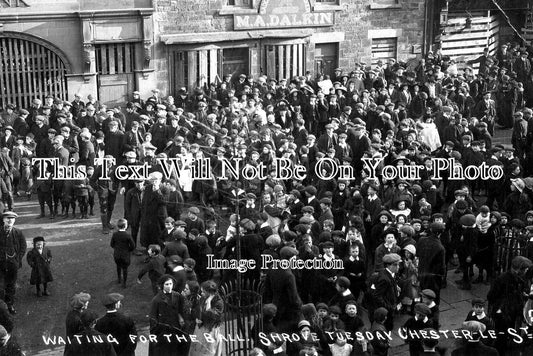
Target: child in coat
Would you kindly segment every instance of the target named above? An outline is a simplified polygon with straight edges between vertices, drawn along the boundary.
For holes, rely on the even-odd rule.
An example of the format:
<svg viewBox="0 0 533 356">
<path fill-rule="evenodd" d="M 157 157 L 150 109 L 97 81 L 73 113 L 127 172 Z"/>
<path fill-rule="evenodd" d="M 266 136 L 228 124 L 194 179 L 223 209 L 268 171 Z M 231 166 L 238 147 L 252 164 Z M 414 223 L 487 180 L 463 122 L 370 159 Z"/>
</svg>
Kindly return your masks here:
<svg viewBox="0 0 533 356">
<path fill-rule="evenodd" d="M 51 274 L 50 264 L 52 257 L 51 251 L 45 246 L 44 237 L 38 236 L 33 239 L 33 244 L 34 248 L 27 253 L 27 261 L 31 268 L 30 284 L 36 286 L 36 291 L 38 298 L 43 295 L 48 296 L 50 295 L 47 288 L 47 283 L 53 281 L 52 272 Z M 43 286 L 43 291 L 41 291 L 41 283 Z"/>
<path fill-rule="evenodd" d="M 118 280 L 118 284 L 122 283 L 122 287 L 126 288 L 128 272 L 128 268 L 131 262 L 130 257 L 131 252 L 135 249 L 135 245 L 131 236 L 126 230 L 128 226 L 127 219 L 119 219 L 117 223 L 118 231 L 113 233 L 110 245 L 114 252 L 114 260 L 116 265 Z"/>
<path fill-rule="evenodd" d="M 161 248 L 158 244 L 153 244 L 148 246 L 148 253 L 149 257 L 148 261 L 145 265 L 139 272 L 137 279 L 137 284 L 142 284 L 141 279 L 147 272 L 152 285 L 152 290 L 154 295 L 158 294 L 159 289 L 158 282 L 160 278 L 165 272 L 165 267 L 166 259 L 161 254 Z"/>
</svg>

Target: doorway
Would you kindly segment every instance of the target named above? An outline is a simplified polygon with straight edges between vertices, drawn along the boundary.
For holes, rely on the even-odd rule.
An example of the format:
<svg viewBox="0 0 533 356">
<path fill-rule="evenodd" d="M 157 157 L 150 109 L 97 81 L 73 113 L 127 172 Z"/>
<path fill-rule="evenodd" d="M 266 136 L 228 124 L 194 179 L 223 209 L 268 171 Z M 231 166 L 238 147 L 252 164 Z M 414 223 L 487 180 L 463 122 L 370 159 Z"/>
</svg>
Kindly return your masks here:
<svg viewBox="0 0 533 356">
<path fill-rule="evenodd" d="M 125 104 L 135 89 L 134 73 L 135 55 L 135 43 L 113 43 L 111 44 L 101 44 L 95 46 L 96 66 L 98 74 L 98 100 L 102 103 L 115 107 Z"/>
<path fill-rule="evenodd" d="M 338 67 L 338 43 L 323 43 L 315 45 L 315 57 L 314 66 L 315 74 L 318 78 L 319 75 L 328 75 L 332 77 L 334 73 L 334 69 Z"/>
<path fill-rule="evenodd" d="M 222 63 L 223 75 L 232 75 L 231 81 L 233 82 L 238 81 L 238 76 L 241 74 L 249 75 L 249 50 L 246 46 L 242 48 L 227 48 L 223 49 L 222 57 Z"/>
</svg>

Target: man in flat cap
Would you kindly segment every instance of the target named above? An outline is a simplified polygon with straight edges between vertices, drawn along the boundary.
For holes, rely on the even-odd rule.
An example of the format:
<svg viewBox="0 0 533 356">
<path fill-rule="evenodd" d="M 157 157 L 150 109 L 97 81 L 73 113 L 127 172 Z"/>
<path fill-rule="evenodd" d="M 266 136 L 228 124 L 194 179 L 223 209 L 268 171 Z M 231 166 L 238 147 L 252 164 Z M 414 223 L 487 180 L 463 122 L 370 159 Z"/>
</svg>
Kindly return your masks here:
<svg viewBox="0 0 533 356">
<path fill-rule="evenodd" d="M 7 211 L 2 214 L 3 222 L 3 226 L 0 230 L 0 296 L 6 303 L 11 314 L 16 313 L 14 306 L 16 286 L 18 271 L 22 266 L 22 261 L 26 251 L 26 241 L 22 231 L 14 227 L 15 219 L 19 216 L 11 211 Z"/>
<path fill-rule="evenodd" d="M 122 307 L 122 301 L 125 297 L 118 293 L 110 293 L 103 297 L 102 303 L 106 309 L 106 314 L 97 321 L 95 327 L 96 330 L 106 335 L 110 335 L 119 342 L 117 343 L 113 343 L 113 347 L 117 355 L 118 356 L 135 356 L 136 340 L 137 332 L 134 321 L 132 318 L 125 315 L 118 310 Z M 135 337 L 133 342 L 130 335 Z"/>
<path fill-rule="evenodd" d="M 388 311 L 388 317 L 384 324 L 387 330 L 391 331 L 393 328 L 393 318 L 394 310 L 398 308 L 399 303 L 398 296 L 399 298 L 400 289 L 395 279 L 399 269 L 399 265 L 401 258 L 398 254 L 392 253 L 390 254 L 386 254 L 383 258 L 384 269 L 380 271 L 378 275 L 370 287 L 370 295 L 372 296 L 373 302 L 369 311 L 369 315 L 373 315 L 375 309 L 382 307 Z"/>
</svg>

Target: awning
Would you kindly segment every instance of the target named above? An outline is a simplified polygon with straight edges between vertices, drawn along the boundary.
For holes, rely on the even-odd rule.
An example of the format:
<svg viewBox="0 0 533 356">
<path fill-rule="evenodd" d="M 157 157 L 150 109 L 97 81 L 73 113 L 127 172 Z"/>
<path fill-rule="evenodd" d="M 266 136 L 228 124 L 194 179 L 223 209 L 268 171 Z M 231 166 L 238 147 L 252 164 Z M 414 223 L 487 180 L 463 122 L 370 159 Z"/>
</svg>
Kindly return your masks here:
<svg viewBox="0 0 533 356">
<path fill-rule="evenodd" d="M 237 41 L 253 39 L 272 38 L 301 38 L 310 37 L 315 31 L 308 29 L 291 29 L 289 30 L 275 30 L 253 31 L 216 32 L 179 34 L 173 34 L 161 35 L 161 41 L 167 45 L 176 44 L 186 44 L 211 43 L 229 41 Z"/>
</svg>

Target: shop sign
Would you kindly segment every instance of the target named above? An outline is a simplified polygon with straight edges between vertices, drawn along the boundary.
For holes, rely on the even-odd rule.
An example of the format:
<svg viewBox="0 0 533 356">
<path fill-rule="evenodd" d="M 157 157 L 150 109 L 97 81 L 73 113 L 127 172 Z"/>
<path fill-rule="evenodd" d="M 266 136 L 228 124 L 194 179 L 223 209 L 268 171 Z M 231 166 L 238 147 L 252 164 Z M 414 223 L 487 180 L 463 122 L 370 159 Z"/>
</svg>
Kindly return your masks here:
<svg viewBox="0 0 533 356">
<path fill-rule="evenodd" d="M 333 12 L 311 12 L 311 8 L 308 0 L 262 0 L 259 10 L 259 14 L 249 15 L 234 15 L 234 30 L 264 29 L 293 28 L 298 27 L 319 27 L 332 26 L 334 23 L 334 16 Z"/>
</svg>

